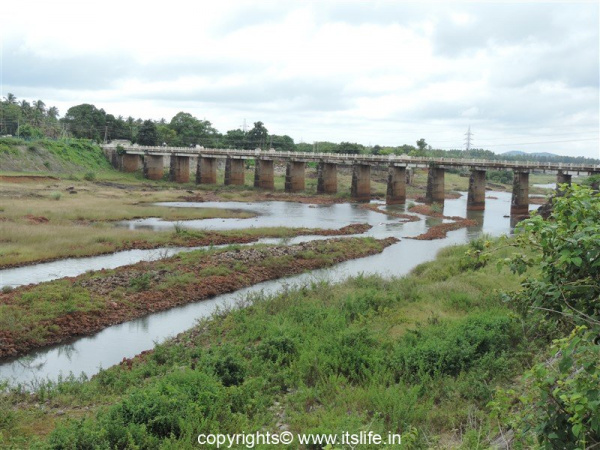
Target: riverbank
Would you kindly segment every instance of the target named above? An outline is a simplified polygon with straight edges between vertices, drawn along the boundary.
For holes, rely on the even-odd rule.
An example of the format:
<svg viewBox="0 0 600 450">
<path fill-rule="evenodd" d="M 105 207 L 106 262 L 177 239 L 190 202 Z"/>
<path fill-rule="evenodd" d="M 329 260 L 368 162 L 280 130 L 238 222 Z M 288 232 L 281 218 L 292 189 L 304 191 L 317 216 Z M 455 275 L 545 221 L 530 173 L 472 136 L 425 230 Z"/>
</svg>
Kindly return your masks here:
<svg viewBox="0 0 600 450">
<path fill-rule="evenodd" d="M 75 337 L 94 333 L 106 327 L 179 305 L 198 301 L 265 281 L 334 265 L 339 262 L 371 255 L 396 242 L 395 238 L 379 240 L 370 237 L 322 240 L 288 246 L 271 246 L 261 245 L 210 250 L 198 250 L 151 262 L 143 262 L 113 270 L 91 272 L 80 276 L 19 288 L 0 294 L 0 358 L 21 355 L 33 349 L 63 342 Z"/>
<path fill-rule="evenodd" d="M 0 269 L 20 267 L 59 260 L 65 258 L 95 256 L 114 253 L 119 251 L 134 250 L 145 250 L 158 249 L 166 247 L 197 247 L 252 243 L 264 238 L 288 238 L 311 235 L 320 236 L 343 236 L 363 233 L 370 229 L 370 225 L 364 224 L 353 224 L 337 229 L 328 230 L 312 228 L 286 228 L 282 227 L 250 228 L 239 230 L 211 231 L 189 230 L 179 226 L 174 232 L 147 231 L 133 241 L 131 236 L 126 236 L 126 240 L 119 241 L 105 237 L 96 238 L 95 243 L 100 245 L 92 245 L 73 252 L 72 248 L 64 249 L 59 256 L 49 256 L 35 260 L 16 263 L 2 263 L 0 257 Z"/>
<path fill-rule="evenodd" d="M 521 277 L 506 271 L 498 272 L 495 263 L 511 254 L 511 248 L 496 249 L 487 263 L 465 255 L 467 246 L 442 249 L 436 261 L 418 266 L 410 276 L 402 278 L 357 277 L 338 284 L 317 282 L 272 296 L 246 299 L 246 308 L 223 311 L 193 329 L 137 357 L 102 372 L 89 381 L 68 380 L 45 386 L 32 395 L 14 391 L 0 397 L 0 430 L 5 444 L 43 442 L 42 449 L 64 446 L 123 446 L 125 441 L 146 447 L 168 443 L 179 448 L 193 448 L 198 433 L 233 433 L 257 431 L 308 433 L 370 430 L 385 435 L 389 432 L 402 434 L 405 445 L 450 448 L 491 441 L 495 435 L 487 419 L 486 405 L 496 386 L 509 382 L 527 363 L 528 355 L 535 350 L 536 342 L 524 342 L 521 326 L 502 300 L 501 292 L 517 289 Z M 112 429 L 111 434 L 99 433 L 99 429 Z M 86 283 L 101 283 L 86 276 Z"/>
</svg>

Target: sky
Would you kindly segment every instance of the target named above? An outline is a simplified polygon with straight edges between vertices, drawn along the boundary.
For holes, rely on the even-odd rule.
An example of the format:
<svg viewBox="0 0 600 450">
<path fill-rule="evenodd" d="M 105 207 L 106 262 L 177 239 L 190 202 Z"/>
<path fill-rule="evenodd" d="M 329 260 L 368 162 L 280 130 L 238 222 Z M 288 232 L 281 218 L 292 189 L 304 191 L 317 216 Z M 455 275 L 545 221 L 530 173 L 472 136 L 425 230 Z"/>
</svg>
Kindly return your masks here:
<svg viewBox="0 0 600 450">
<path fill-rule="evenodd" d="M 571 156 L 600 157 L 599 94 L 599 1 L 527 2 L 278 1 L 184 1 L 154 2 L 106 0 L 102 2 L 22 0 L 5 4 L 0 13 L 1 42 L 0 97 L 12 92 L 20 100 L 42 100 L 49 106 L 57 106 L 62 116 L 72 106 L 88 102 L 116 116 L 169 120 L 180 110 L 209 121 L 221 132 L 262 121 L 271 134 L 287 134 L 297 142 L 342 141 L 394 146 L 413 143 L 423 137 L 433 148 L 465 148 L 465 134 L 470 125 L 473 146 L 500 153 L 513 150 L 554 153 Z"/>
</svg>

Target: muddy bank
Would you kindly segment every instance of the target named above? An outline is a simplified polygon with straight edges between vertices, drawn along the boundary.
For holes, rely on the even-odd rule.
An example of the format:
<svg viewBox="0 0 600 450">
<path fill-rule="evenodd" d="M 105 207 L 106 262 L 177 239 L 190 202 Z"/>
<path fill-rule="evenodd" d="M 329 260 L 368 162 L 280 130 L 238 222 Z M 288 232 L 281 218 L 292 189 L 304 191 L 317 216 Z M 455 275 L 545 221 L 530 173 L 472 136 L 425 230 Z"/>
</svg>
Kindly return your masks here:
<svg viewBox="0 0 600 450">
<path fill-rule="evenodd" d="M 209 298 L 262 282 L 334 265 L 340 262 L 378 253 L 398 240 L 394 238 L 379 240 L 371 238 L 345 238 L 315 241 L 289 246 L 264 246 L 192 252 L 157 261 L 139 263 L 114 270 L 107 270 L 16 289 L 9 293 L 0 294 L 0 306 L 3 324 L 0 333 L 0 358 L 19 356 L 36 348 L 65 342 L 76 337 L 96 333 L 104 328 L 176 306 Z"/>
<path fill-rule="evenodd" d="M 403 219 L 403 222 L 415 222 L 421 220 L 418 216 L 411 214 L 398 213 L 391 211 L 380 209 L 379 205 L 373 204 L 361 204 L 360 208 L 369 210 L 375 212 L 398 218 Z"/>
<path fill-rule="evenodd" d="M 410 211 L 432 217 L 448 220 L 452 220 L 453 222 L 435 225 L 429 228 L 426 232 L 414 237 L 409 237 L 409 239 L 422 240 L 429 240 L 442 239 L 446 237 L 448 232 L 462 228 L 477 225 L 476 221 L 458 216 L 446 216 L 441 212 L 433 210 L 431 205 L 416 205 L 410 208 Z"/>
<path fill-rule="evenodd" d="M 255 202 L 278 201 L 303 203 L 304 204 L 313 204 L 328 205 L 341 203 L 345 203 L 349 200 L 338 197 L 323 195 L 311 195 L 277 192 L 245 191 L 243 196 L 231 191 L 221 191 L 217 190 L 213 192 L 201 192 L 195 193 L 188 191 L 187 192 L 193 194 L 181 196 L 180 200 L 188 202 L 221 202 L 234 201 Z M 232 196 L 231 200 L 227 197 L 228 194 Z"/>
<path fill-rule="evenodd" d="M 43 258 L 23 263 L 5 264 L 0 264 L 0 269 L 15 268 L 56 261 L 68 258 L 84 258 L 109 254 L 130 250 L 151 250 L 166 247 L 197 247 L 236 244 L 245 244 L 255 242 L 263 238 L 294 237 L 306 235 L 331 236 L 342 236 L 365 233 L 372 227 L 367 224 L 352 224 L 341 228 L 332 230 L 324 229 L 298 228 L 290 228 L 280 232 L 271 231 L 266 229 L 261 233 L 260 229 L 249 231 L 244 230 L 219 232 L 213 231 L 206 231 L 200 232 L 192 230 L 185 230 L 180 233 L 173 233 L 167 239 L 158 241 L 135 240 L 123 242 L 114 247 L 108 248 L 103 251 L 77 256 L 62 256 L 54 258 Z"/>
</svg>

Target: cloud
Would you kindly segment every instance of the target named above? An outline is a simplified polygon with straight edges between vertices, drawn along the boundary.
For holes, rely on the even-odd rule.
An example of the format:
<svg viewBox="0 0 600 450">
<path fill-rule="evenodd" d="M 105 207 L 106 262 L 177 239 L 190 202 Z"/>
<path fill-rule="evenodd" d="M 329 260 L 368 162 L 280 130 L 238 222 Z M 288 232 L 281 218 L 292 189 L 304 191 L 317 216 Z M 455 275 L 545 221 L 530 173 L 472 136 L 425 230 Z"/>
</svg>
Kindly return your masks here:
<svg viewBox="0 0 600 450">
<path fill-rule="evenodd" d="M 424 137 L 441 146 L 460 146 L 469 122 L 476 130 L 477 139 L 542 138 L 549 141 L 557 131 L 574 135 L 598 133 L 599 75 L 599 44 L 598 5 L 594 3 L 449 3 L 361 2 L 240 1 L 191 3 L 174 0 L 165 8 L 154 10 L 141 1 L 123 2 L 108 0 L 100 9 L 84 2 L 25 0 L 5 5 L 10 21 L 3 24 L 3 93 L 12 92 L 19 97 L 42 98 L 48 105 L 57 104 L 63 112 L 77 103 L 93 103 L 113 114 L 160 119 L 184 110 L 209 120 L 221 131 L 238 127 L 244 117 L 251 121 L 263 120 L 270 131 L 306 140 L 358 141 L 363 143 L 400 144 Z M 598 153 L 598 141 L 585 146 L 574 145 L 570 152 Z"/>
</svg>

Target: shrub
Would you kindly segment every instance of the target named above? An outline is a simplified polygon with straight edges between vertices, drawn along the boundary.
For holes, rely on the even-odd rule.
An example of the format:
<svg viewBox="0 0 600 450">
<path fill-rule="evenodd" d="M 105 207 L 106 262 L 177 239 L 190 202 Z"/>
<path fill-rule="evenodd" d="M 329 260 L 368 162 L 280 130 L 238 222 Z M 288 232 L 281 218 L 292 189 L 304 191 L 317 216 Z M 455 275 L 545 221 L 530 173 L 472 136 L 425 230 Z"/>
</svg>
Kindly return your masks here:
<svg viewBox="0 0 600 450">
<path fill-rule="evenodd" d="M 85 173 L 84 178 L 85 180 L 90 181 L 95 181 L 96 179 L 96 173 L 92 171 L 88 171 L 90 172 Z"/>
<path fill-rule="evenodd" d="M 129 287 L 133 290 L 137 292 L 148 290 L 150 288 L 151 276 L 149 273 L 145 273 L 137 277 L 132 278 L 129 283 Z"/>
<path fill-rule="evenodd" d="M 56 192 L 56 191 L 50 194 L 51 199 L 55 200 L 57 201 L 61 199 L 62 195 L 60 192 Z"/>
<path fill-rule="evenodd" d="M 600 444 L 600 347 L 596 344 L 600 331 L 600 285 L 597 278 L 600 267 L 600 195 L 589 188 L 574 185 L 564 191 L 564 195 L 553 198 L 553 210 L 547 222 L 537 215 L 521 223 L 517 244 L 524 247 L 532 247 L 537 250 L 532 257 L 517 256 L 508 261 L 515 272 L 522 272 L 529 266 L 539 267 L 539 276 L 524 281 L 520 292 L 512 297 L 513 303 L 524 318 L 535 325 L 534 329 L 557 324 L 560 330 L 574 329 L 568 337 L 555 341 L 554 357 L 536 364 L 526 375 L 522 393 L 500 390 L 492 404 L 494 416 L 500 417 L 505 426 L 512 428 L 520 441 L 528 445 L 536 440 L 548 448 L 592 448 Z"/>
<path fill-rule="evenodd" d="M 468 369 L 478 364 L 480 360 L 489 356 L 499 356 L 510 349 L 516 340 L 517 330 L 514 320 L 502 316 L 496 317 L 492 312 L 472 318 L 466 319 L 452 325 L 442 324 L 419 331 L 413 332 L 400 340 L 396 348 L 394 359 L 399 378 L 414 380 L 426 375 L 434 375 L 439 374 L 455 376 Z"/>
</svg>

